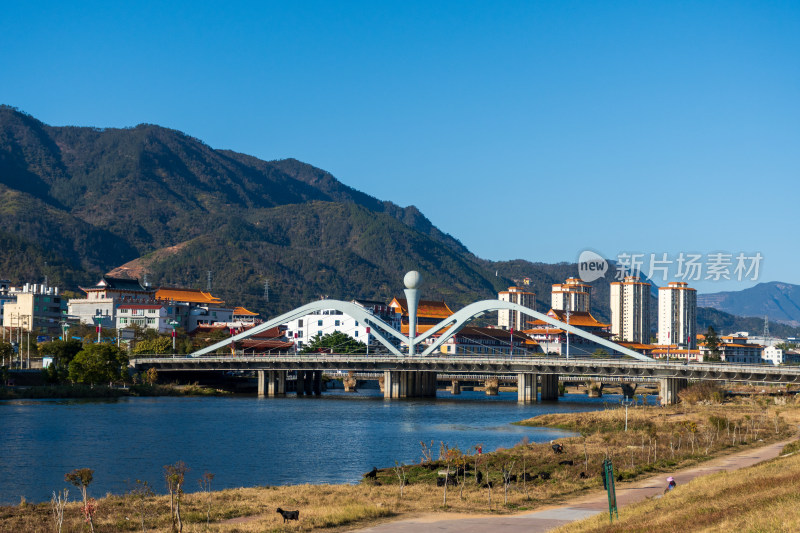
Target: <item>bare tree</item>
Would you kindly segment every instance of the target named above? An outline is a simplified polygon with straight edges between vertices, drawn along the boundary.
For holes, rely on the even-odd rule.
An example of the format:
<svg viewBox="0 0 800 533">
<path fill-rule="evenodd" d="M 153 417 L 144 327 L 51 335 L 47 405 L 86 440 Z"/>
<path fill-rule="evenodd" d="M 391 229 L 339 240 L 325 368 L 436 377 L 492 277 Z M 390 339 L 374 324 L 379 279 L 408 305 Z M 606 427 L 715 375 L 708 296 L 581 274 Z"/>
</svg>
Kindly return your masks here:
<svg viewBox="0 0 800 533">
<path fill-rule="evenodd" d="M 143 533 L 146 533 L 145 521 L 147 514 L 147 499 L 153 496 L 154 493 L 148 482 L 136 479 L 136 486 L 129 491 L 129 495 L 134 498 L 134 505 L 139 514 L 141 528 Z"/>
<path fill-rule="evenodd" d="M 505 462 L 502 466 L 502 474 L 504 489 L 504 505 L 507 505 L 507 497 L 508 489 L 510 482 L 515 461 L 511 459 L 510 463 Z"/>
<path fill-rule="evenodd" d="M 400 498 L 403 498 L 404 487 L 406 483 L 407 479 L 406 465 L 399 463 L 395 460 L 395 466 L 392 468 L 397 477 L 400 485 Z"/>
<path fill-rule="evenodd" d="M 180 504 L 185 476 L 189 469 L 183 461 L 179 461 L 174 464 L 164 466 L 165 479 L 170 495 L 170 499 L 172 518 L 172 530 L 178 533 L 182 533 L 182 521 Z"/>
<path fill-rule="evenodd" d="M 68 500 L 68 495 L 69 491 L 65 488 L 60 492 L 53 491 L 51 501 L 51 505 L 56 532 L 61 533 L 63 525 L 65 508 Z"/>
<path fill-rule="evenodd" d="M 210 527 L 211 496 L 211 484 L 215 476 L 215 474 L 205 471 L 204 473 L 198 481 L 198 483 L 202 491 L 206 494 L 207 512 L 207 528 Z"/>
</svg>

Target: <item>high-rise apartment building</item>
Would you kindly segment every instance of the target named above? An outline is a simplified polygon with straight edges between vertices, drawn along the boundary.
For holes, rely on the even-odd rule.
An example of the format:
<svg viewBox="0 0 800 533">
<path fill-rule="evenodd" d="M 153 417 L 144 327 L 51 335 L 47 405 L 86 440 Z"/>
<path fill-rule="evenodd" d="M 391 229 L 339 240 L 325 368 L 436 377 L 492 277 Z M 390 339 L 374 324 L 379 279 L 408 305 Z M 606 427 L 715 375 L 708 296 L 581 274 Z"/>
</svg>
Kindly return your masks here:
<svg viewBox="0 0 800 533">
<path fill-rule="evenodd" d="M 680 346 L 688 346 L 691 350 L 697 347 L 696 330 L 696 312 L 697 304 L 696 289 L 690 288 L 686 282 L 670 282 L 667 286 L 659 288 L 658 309 L 658 344 L 676 344 Z"/>
<path fill-rule="evenodd" d="M 642 282 L 638 276 L 626 276 L 622 282 L 611 282 L 610 287 L 611 333 L 619 341 L 650 344 L 650 293 L 651 285 L 647 282 Z"/>
<path fill-rule="evenodd" d="M 507 291 L 499 291 L 498 296 L 499 301 L 511 302 L 535 310 L 535 293 L 526 291 L 521 287 L 509 287 Z M 527 324 L 527 315 L 522 314 L 517 311 L 509 310 L 500 310 L 498 313 L 498 326 L 504 329 L 508 330 L 512 328 L 517 331 L 521 331 L 530 327 Z"/>
<path fill-rule="evenodd" d="M 591 309 L 591 286 L 576 278 L 569 278 L 562 284 L 556 284 L 552 285 L 551 301 L 551 308 L 558 311 L 583 312 L 590 313 Z"/>
</svg>

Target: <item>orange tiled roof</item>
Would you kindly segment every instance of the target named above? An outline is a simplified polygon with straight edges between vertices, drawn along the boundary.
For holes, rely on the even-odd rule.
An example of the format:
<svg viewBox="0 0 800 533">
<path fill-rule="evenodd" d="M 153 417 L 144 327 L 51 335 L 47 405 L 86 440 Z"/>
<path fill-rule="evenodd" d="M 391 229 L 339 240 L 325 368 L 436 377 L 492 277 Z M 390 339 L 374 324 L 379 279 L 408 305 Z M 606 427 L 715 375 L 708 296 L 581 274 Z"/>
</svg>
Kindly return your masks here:
<svg viewBox="0 0 800 533">
<path fill-rule="evenodd" d="M 570 318 L 567 322 L 566 311 L 552 309 L 546 314 L 550 317 L 573 326 L 580 327 L 590 327 L 607 328 L 611 325 L 598 322 L 590 313 L 584 312 L 570 312 Z M 542 320 L 535 320 L 528 323 L 534 326 L 544 326 L 549 324 Z"/>
<path fill-rule="evenodd" d="M 176 288 L 162 287 L 157 290 L 155 295 L 156 299 L 180 302 L 186 302 L 204 304 L 224 305 L 224 301 L 212 295 L 208 292 L 200 290 L 192 289 Z"/>
<path fill-rule="evenodd" d="M 420 300 L 418 304 L 417 315 L 420 318 L 434 318 L 443 319 L 451 316 L 453 312 L 444 301 L 440 301 Z M 389 306 L 398 309 L 404 316 L 408 316 L 408 304 L 406 298 L 394 298 Z"/>
<path fill-rule="evenodd" d="M 257 316 L 260 314 L 253 312 L 252 312 L 243 307 L 235 307 L 233 313 L 233 315 L 242 316 L 240 315 L 249 316 Z"/>
</svg>

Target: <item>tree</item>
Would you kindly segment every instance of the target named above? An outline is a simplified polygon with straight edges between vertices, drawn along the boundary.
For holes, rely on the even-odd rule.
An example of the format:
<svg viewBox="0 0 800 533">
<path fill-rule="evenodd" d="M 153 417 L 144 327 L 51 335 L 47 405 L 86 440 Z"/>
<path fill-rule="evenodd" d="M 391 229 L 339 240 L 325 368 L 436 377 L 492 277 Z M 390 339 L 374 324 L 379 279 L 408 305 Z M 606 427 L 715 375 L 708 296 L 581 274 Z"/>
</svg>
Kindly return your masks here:
<svg viewBox="0 0 800 533">
<path fill-rule="evenodd" d="M 81 510 L 90 526 L 91 531 L 94 532 L 93 523 L 93 518 L 97 508 L 95 498 L 89 499 L 87 494 L 89 485 L 93 479 L 93 470 L 88 468 L 73 470 L 65 475 L 65 480 L 78 488 L 81 492 L 83 503 Z"/>
<path fill-rule="evenodd" d="M 177 532 L 182 533 L 182 522 L 180 505 L 185 475 L 189 470 L 186 464 L 181 460 L 172 465 L 164 465 L 164 471 L 165 479 L 170 496 L 172 523 L 172 530 Z"/>
<path fill-rule="evenodd" d="M 154 495 L 154 493 L 148 482 L 136 479 L 136 486 L 129 491 L 129 495 L 134 498 L 134 504 L 139 514 L 142 531 L 144 533 L 146 532 L 145 521 L 147 514 L 147 500 Z"/>
<path fill-rule="evenodd" d="M 8 342 L 4 342 L 0 341 L 0 361 L 5 361 L 9 366 L 14 354 L 14 350 L 12 344 Z"/>
<path fill-rule="evenodd" d="M 70 339 L 65 341 L 57 340 L 45 343 L 39 346 L 39 352 L 43 355 L 53 356 L 52 364 L 46 369 L 48 382 L 54 383 L 65 382 L 68 378 L 69 365 L 74 358 L 83 348 L 82 342 L 74 339 Z"/>
<path fill-rule="evenodd" d="M 339 331 L 335 331 L 321 336 L 319 335 L 315 336 L 308 345 L 303 348 L 302 353 L 312 353 L 316 352 L 348 354 L 366 354 L 366 344 L 356 340 L 348 335 Z"/>
<path fill-rule="evenodd" d="M 75 356 L 69 365 L 69 379 L 74 382 L 91 384 L 104 383 L 116 381 L 125 381 L 128 376 L 127 372 L 128 358 L 124 351 L 110 344 L 93 344 L 87 346 Z"/>
<path fill-rule="evenodd" d="M 172 340 L 170 336 L 161 336 L 151 339 L 145 339 L 138 342 L 133 350 L 133 354 L 169 354 L 173 353 L 172 346 Z"/>
<path fill-rule="evenodd" d="M 709 325 L 705 339 L 705 344 L 708 354 L 705 360 L 712 361 L 721 361 L 721 351 L 719 347 L 720 343 L 719 337 L 713 327 Z"/>
<path fill-rule="evenodd" d="M 198 481 L 200 487 L 202 491 L 206 493 L 207 507 L 207 528 L 211 527 L 210 526 L 211 496 L 211 484 L 215 476 L 215 474 L 205 471 L 201 478 Z"/>
</svg>

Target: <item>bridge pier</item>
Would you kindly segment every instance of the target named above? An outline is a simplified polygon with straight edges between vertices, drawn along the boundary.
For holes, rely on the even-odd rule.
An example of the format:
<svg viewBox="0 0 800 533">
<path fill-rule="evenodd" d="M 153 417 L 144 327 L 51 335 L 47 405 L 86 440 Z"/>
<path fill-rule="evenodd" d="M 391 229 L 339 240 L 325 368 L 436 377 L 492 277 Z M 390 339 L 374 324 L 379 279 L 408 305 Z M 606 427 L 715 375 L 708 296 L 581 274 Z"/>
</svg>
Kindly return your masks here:
<svg viewBox="0 0 800 533">
<path fill-rule="evenodd" d="M 286 382 L 286 371 L 282 371 L 268 370 L 270 371 L 259 370 L 257 371 L 258 385 L 258 396 L 262 397 L 266 396 L 271 397 L 280 396 L 285 394 Z"/>
<path fill-rule="evenodd" d="M 436 397 L 436 389 L 437 377 L 435 372 L 415 371 L 386 371 L 384 374 L 384 397 L 388 399 L 407 398 L 432 397 Z"/>
<path fill-rule="evenodd" d="M 659 396 L 661 405 L 672 405 L 677 404 L 679 399 L 678 394 L 681 390 L 685 389 L 688 385 L 688 380 L 683 378 L 664 378 L 660 380 L 660 396 Z"/>
<path fill-rule="evenodd" d="M 519 373 L 517 376 L 517 380 L 518 402 L 523 403 L 536 403 L 537 399 L 537 374 L 529 373 Z"/>
<path fill-rule="evenodd" d="M 559 379 L 559 374 L 541 374 L 541 401 L 558 401 L 559 393 L 558 387 Z"/>
<path fill-rule="evenodd" d="M 451 394 L 456 395 L 460 395 L 461 391 L 460 382 L 457 380 L 452 380 L 451 383 Z"/>
</svg>

